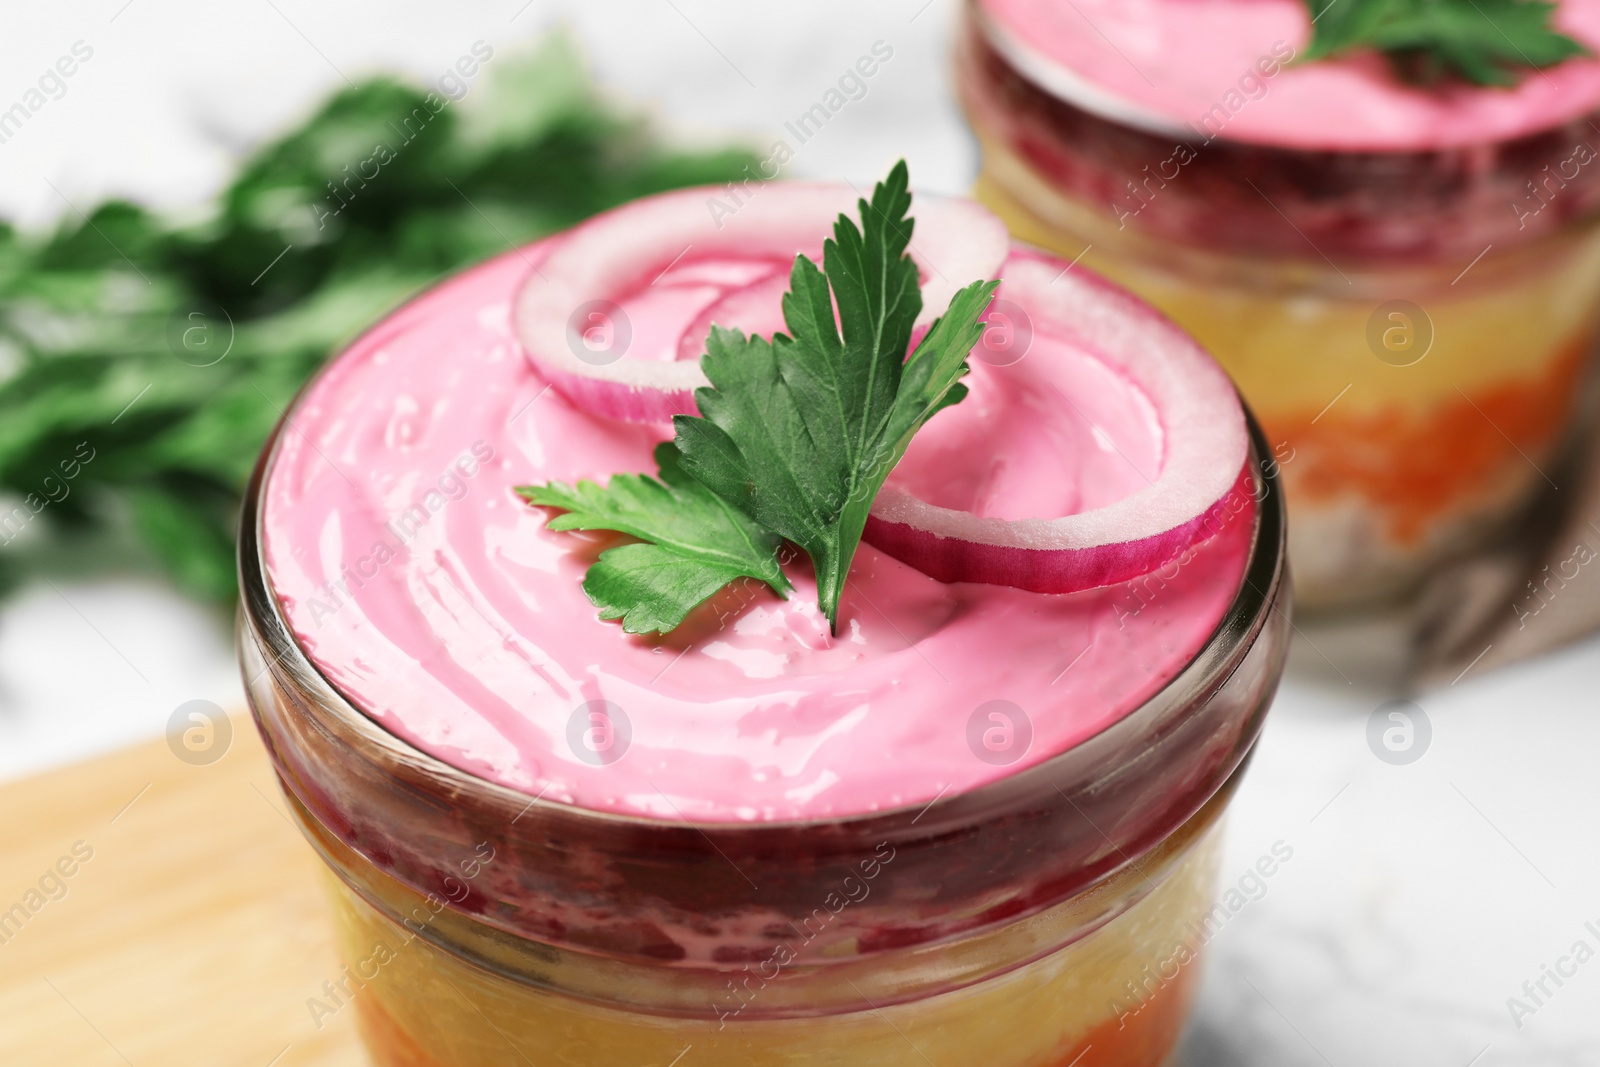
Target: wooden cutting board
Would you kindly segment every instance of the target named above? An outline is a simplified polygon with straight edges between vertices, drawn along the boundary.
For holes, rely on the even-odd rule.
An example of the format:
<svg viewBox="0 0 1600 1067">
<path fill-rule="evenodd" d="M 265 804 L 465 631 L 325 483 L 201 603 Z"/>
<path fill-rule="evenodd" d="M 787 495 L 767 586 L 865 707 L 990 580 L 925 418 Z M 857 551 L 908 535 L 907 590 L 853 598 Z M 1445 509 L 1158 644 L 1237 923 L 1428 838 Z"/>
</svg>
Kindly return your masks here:
<svg viewBox="0 0 1600 1067">
<path fill-rule="evenodd" d="M 163 739 L 0 788 L 0 1064 L 87 1067 L 366 1067 L 350 1008 L 315 1025 L 306 1001 L 340 973 L 319 881 L 319 861 L 291 823 L 252 722 L 238 716 L 224 755 L 206 766 L 180 760 Z"/>
</svg>

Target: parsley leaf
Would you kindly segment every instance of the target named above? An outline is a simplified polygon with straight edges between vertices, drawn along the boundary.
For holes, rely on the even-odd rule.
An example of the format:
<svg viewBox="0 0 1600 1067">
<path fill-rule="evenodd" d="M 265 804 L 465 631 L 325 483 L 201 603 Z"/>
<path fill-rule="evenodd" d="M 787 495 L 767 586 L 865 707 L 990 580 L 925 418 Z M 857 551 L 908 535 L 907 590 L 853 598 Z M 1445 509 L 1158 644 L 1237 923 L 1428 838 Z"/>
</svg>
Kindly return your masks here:
<svg viewBox="0 0 1600 1067">
<path fill-rule="evenodd" d="M 805 550 L 815 564 L 819 606 L 836 630 L 839 599 L 873 499 L 915 433 L 935 412 L 964 398 L 965 357 L 982 332 L 979 318 L 998 283 L 977 282 L 960 291 L 908 360 L 904 357 L 921 304 L 917 268 L 905 253 L 912 235 L 907 169 L 902 160 L 875 189 L 870 203 L 860 200 L 861 228 L 841 214 L 825 246 L 822 270 L 804 256 L 796 256 L 782 308 L 791 335 L 777 333 L 770 341 L 714 327 L 701 365 L 711 385 L 695 392 L 702 417 L 679 416 L 674 419 L 684 469 L 728 502 Z"/>
<path fill-rule="evenodd" d="M 606 619 L 621 618 L 627 633 L 667 631 L 679 625 L 690 610 L 730 582 L 745 576 L 759 580 L 783 595 L 793 590 L 777 564 L 778 539 L 682 471 L 676 446 L 667 441 L 654 453 L 660 470 L 659 480 L 646 475 L 616 474 L 604 488 L 591 481 L 518 487 L 517 492 L 532 504 L 566 510 L 548 523 L 551 530 L 613 530 L 639 538 L 642 542 L 606 549 L 587 573 L 582 586 Z"/>
<path fill-rule="evenodd" d="M 1543 0 L 1305 0 L 1314 22 L 1314 37 L 1302 60 L 1313 61 L 1367 46 L 1386 53 L 1402 77 L 1414 82 L 1433 83 L 1451 73 L 1480 85 L 1508 86 L 1517 82 L 1517 71 L 1551 66 L 1573 57 L 1593 54 L 1583 44 L 1555 30 L 1550 22 L 1557 5 Z"/>
<path fill-rule="evenodd" d="M 1394 4 L 1393 0 L 1305 0 L 1312 19 L 1313 39 L 1301 57 L 1301 62 L 1314 62 L 1370 43 L 1368 39 L 1389 15 Z"/>
<path fill-rule="evenodd" d="M 606 550 L 585 576 L 584 588 L 606 619 L 622 617 L 628 633 L 673 629 L 694 606 L 732 580 L 751 576 L 786 594 L 792 589 L 778 568 L 777 548 L 787 538 L 810 554 L 817 577 L 819 606 L 836 631 L 840 597 L 873 500 L 917 430 L 935 413 L 965 397 L 966 355 L 979 340 L 982 314 L 999 282 L 976 282 L 959 291 L 907 360 L 913 328 L 922 305 L 917 268 L 906 252 L 912 235 L 907 169 L 903 160 L 860 206 L 861 227 L 841 214 L 824 246 L 823 268 L 797 255 L 782 306 L 788 330 L 767 339 L 713 326 L 701 364 L 710 385 L 695 392 L 702 417 L 677 416 L 675 441 L 657 449 L 662 478 L 617 474 L 604 489 L 592 482 L 519 487 L 518 492 L 531 503 L 568 510 L 550 523 L 550 529 L 609 529 L 631 534 L 647 542 Z"/>
</svg>

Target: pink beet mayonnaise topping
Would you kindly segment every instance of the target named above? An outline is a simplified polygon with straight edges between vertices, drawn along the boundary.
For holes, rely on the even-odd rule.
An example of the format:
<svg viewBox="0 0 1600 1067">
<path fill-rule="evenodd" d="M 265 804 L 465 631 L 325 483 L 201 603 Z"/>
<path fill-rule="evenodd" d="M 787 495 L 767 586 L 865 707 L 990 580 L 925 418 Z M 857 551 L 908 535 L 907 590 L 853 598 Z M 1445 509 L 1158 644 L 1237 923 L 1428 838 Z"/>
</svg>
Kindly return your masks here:
<svg viewBox="0 0 1600 1067">
<path fill-rule="evenodd" d="M 1047 596 L 1002 586 L 941 583 L 863 543 L 855 558 L 836 637 L 829 636 L 803 556 L 787 569 L 797 588 L 791 599 L 731 586 L 667 637 L 632 637 L 598 618 L 579 581 L 608 536 L 548 532 L 545 514 L 514 496 L 514 485 L 654 470 L 650 452 L 671 426 L 617 422 L 577 410 L 538 376 L 514 337 L 509 308 L 518 287 L 550 243 L 493 260 L 429 292 L 365 334 L 320 376 L 293 411 L 268 476 L 262 520 L 265 561 L 289 623 L 318 669 L 356 705 L 397 736 L 466 772 L 525 792 L 606 812 L 712 821 L 819 819 L 918 804 L 981 785 L 1067 749 L 1135 709 L 1178 673 L 1205 644 L 1240 586 L 1251 524 L 1234 523 L 1158 583 Z M 1022 360 L 1001 368 L 973 360 L 968 400 L 938 416 L 917 438 L 894 478 L 937 502 L 1003 518 L 1052 517 L 1104 505 L 1135 491 L 1164 460 L 1161 419 L 1141 390 L 1090 353 L 1041 335 Z M 677 358 L 677 337 L 713 301 L 762 272 L 760 264 L 687 260 L 622 304 L 632 323 L 631 357 Z M 980 757 L 988 701 L 1008 701 L 1026 717 L 1032 740 Z M 589 701 L 606 701 L 615 710 L 610 763 L 583 747 Z M 1072 405 L 1048 402 L 1055 389 Z"/>
<path fill-rule="evenodd" d="M 1385 58 L 1372 52 L 1288 67 L 1280 60 L 1303 53 L 1312 35 L 1309 15 L 1302 0 L 978 0 L 995 31 L 994 38 L 1029 77 L 1079 104 L 1117 119 L 1194 140 L 1217 134 L 1228 139 L 1313 149 L 1424 150 L 1489 142 L 1531 133 L 1583 116 L 1600 107 L 1600 59 L 1581 58 L 1526 76 L 1513 89 L 1469 86 L 1418 89 L 1395 79 Z M 1592 49 L 1600 52 L 1600 0 L 1561 0 L 1554 25 Z"/>
</svg>

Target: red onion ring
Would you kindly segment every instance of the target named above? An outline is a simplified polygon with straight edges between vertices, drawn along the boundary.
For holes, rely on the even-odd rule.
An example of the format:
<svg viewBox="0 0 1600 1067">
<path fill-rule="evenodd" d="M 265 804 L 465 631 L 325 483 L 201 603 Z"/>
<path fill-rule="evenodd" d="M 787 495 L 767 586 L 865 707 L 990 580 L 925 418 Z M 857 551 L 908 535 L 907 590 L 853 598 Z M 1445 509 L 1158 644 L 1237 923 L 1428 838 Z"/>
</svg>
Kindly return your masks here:
<svg viewBox="0 0 1600 1067">
<path fill-rule="evenodd" d="M 726 190 L 706 188 L 682 190 L 638 200 L 601 215 L 568 232 L 538 270 L 531 273 L 514 300 L 513 322 L 528 358 L 565 398 L 591 413 L 634 422 L 666 421 L 676 414 L 697 414 L 692 392 L 707 383 L 697 361 L 709 323 L 698 323 L 678 348 L 678 355 L 693 348 L 693 356 L 675 361 L 627 358 L 625 351 L 591 357 L 580 332 L 583 308 L 612 306 L 649 285 L 669 269 L 701 259 L 769 260 L 785 269 L 797 253 L 817 256 L 839 213 L 854 217 L 858 196 L 849 186 L 781 181 L 756 188 L 732 214 L 714 215 L 706 205 Z M 910 251 L 923 277 L 923 309 L 917 323 L 924 326 L 944 311 L 956 290 L 973 281 L 993 277 L 1007 254 L 1009 240 L 1002 224 L 974 201 L 919 196 L 914 207 L 915 225 Z"/>
<path fill-rule="evenodd" d="M 1165 453 L 1159 473 L 1148 484 L 1109 505 L 1057 518 L 1006 520 L 933 505 L 896 485 L 892 475 L 874 502 L 862 537 L 869 544 L 941 581 L 1010 585 L 1035 592 L 1062 593 L 1122 582 L 1157 569 L 1216 532 L 1252 501 L 1250 472 L 1247 468 L 1248 433 L 1238 393 L 1223 370 L 1193 339 L 1147 304 L 1087 271 L 1072 271 L 1064 261 L 1031 251 L 1015 251 L 1005 264 L 1000 296 L 1025 309 L 1035 332 L 1055 335 L 1095 354 L 1138 386 L 1154 404 L 1165 430 Z M 920 433 L 938 434 L 937 416 Z"/>
</svg>

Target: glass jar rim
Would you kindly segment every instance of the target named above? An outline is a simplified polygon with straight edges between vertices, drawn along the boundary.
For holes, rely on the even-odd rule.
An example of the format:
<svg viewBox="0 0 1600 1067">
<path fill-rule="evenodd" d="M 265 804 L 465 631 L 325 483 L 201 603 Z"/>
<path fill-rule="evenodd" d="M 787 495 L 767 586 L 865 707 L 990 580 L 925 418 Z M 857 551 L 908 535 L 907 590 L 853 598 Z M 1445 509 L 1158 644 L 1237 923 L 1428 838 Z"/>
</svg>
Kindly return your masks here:
<svg viewBox="0 0 1600 1067">
<path fill-rule="evenodd" d="M 271 435 L 250 483 L 241 516 L 238 562 L 242 595 L 241 609 L 249 626 L 274 651 L 273 663 L 331 714 L 357 730 L 365 739 L 405 760 L 430 766 L 441 779 L 454 779 L 508 803 L 527 803 L 577 812 L 601 822 L 642 827 L 677 826 L 791 829 L 810 825 L 877 824 L 929 809 L 930 804 L 916 803 L 864 813 L 811 819 L 764 820 L 754 823 L 732 823 L 603 811 L 549 800 L 473 775 L 413 746 L 379 724 L 320 671 L 291 629 L 272 587 L 261 545 L 262 500 L 268 471 L 283 429 L 304 392 L 316 384 L 313 376 Z M 1050 777 L 1043 772 L 1070 762 L 1081 749 L 1094 747 L 1105 736 L 1128 730 L 1130 720 L 1147 718 L 1182 694 L 1194 691 L 1238 643 L 1257 628 L 1250 625 L 1273 606 L 1273 593 L 1281 582 L 1286 548 L 1282 495 L 1275 470 L 1260 468 L 1272 456 L 1258 423 L 1245 408 L 1258 482 L 1256 531 L 1240 587 L 1205 644 L 1175 677 L 1137 708 L 1074 745 L 1024 769 L 959 793 L 960 798 L 1010 793 L 1005 784 L 1022 777 Z"/>
<path fill-rule="evenodd" d="M 293 413 L 318 379 L 315 375 L 287 411 L 263 450 L 244 500 L 240 528 L 241 654 L 253 711 L 285 789 L 334 835 L 381 868 L 424 893 L 436 892 L 476 843 L 493 841 L 496 855 L 511 855 L 522 876 L 452 904 L 510 933 L 596 951 L 679 959 L 696 953 L 683 942 L 704 913 L 744 917 L 725 926 L 737 943 L 760 943 L 759 916 L 799 907 L 887 849 L 901 869 L 926 869 L 950 904 L 935 915 L 878 927 L 884 944 L 859 944 L 861 952 L 949 937 L 1050 906 L 1126 866 L 1185 823 L 1234 774 L 1253 744 L 1282 668 L 1287 595 L 1283 504 L 1271 451 L 1248 410 L 1255 528 L 1242 582 L 1208 641 L 1188 664 L 1145 703 L 1083 741 L 1018 772 L 928 803 L 825 819 L 736 823 L 665 819 L 581 808 L 480 779 L 404 742 L 346 697 L 320 671 L 292 632 L 271 582 L 261 544 L 266 479 Z M 626 928 L 574 930 L 577 915 L 549 913 L 553 902 L 602 899 L 630 916 Z M 862 907 L 839 933 L 865 925 L 876 909 Z M 1249 658 L 1244 691 L 1230 684 Z M 747 899 L 755 886 L 764 899 L 757 908 Z M 594 863 L 606 868 L 596 890 Z"/>
</svg>

